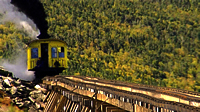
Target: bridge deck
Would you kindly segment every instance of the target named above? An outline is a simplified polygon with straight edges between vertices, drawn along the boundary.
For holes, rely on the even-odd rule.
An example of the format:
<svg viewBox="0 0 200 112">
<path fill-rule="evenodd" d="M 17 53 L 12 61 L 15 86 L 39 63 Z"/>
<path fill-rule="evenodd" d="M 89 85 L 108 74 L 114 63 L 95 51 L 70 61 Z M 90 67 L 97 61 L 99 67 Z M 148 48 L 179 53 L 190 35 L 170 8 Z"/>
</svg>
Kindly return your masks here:
<svg viewBox="0 0 200 112">
<path fill-rule="evenodd" d="M 58 75 L 60 76 L 50 77 L 46 77 L 43 79 L 43 83 L 47 85 L 55 87 L 61 91 L 68 91 L 68 93 L 74 93 L 83 96 L 89 97 L 89 98 L 97 100 L 97 102 L 104 102 L 114 106 L 118 108 L 115 109 L 113 109 L 113 111 L 118 109 L 119 108 L 120 109 L 128 111 L 135 111 L 138 106 L 146 107 L 146 111 L 151 110 L 166 110 L 164 109 L 179 111 L 193 111 L 195 112 L 200 111 L 200 97 L 199 99 L 200 94 L 196 92 L 194 92 L 183 90 L 152 86 L 137 84 L 128 83 L 124 82 L 116 81 L 103 80 L 98 78 L 85 77 L 79 76 L 62 76 Z"/>
</svg>

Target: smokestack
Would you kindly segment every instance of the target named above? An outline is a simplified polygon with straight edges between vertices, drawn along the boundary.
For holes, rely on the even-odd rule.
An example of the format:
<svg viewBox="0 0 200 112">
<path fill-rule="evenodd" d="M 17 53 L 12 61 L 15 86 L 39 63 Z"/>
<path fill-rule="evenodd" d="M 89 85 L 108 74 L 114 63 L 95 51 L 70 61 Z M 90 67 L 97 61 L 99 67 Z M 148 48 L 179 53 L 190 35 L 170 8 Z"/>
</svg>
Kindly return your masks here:
<svg viewBox="0 0 200 112">
<path fill-rule="evenodd" d="M 11 0 L 11 4 L 16 5 L 14 6 L 18 7 L 19 11 L 23 12 L 25 14 L 35 23 L 37 27 L 40 31 L 40 35 L 36 38 L 43 39 L 51 37 L 47 34 L 48 27 L 48 24 L 46 20 L 45 21 L 46 16 L 42 3 L 41 4 L 39 0 Z"/>
</svg>

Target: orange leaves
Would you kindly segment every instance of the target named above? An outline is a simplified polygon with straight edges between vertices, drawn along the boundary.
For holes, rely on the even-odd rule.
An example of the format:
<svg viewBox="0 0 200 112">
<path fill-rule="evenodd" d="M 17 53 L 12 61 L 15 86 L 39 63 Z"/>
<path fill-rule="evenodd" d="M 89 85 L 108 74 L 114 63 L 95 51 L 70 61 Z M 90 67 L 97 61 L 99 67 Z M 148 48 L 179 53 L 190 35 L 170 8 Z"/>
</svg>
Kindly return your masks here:
<svg viewBox="0 0 200 112">
<path fill-rule="evenodd" d="M 183 48 L 176 48 L 175 50 L 179 55 L 184 56 L 185 54 L 185 52 Z"/>
</svg>

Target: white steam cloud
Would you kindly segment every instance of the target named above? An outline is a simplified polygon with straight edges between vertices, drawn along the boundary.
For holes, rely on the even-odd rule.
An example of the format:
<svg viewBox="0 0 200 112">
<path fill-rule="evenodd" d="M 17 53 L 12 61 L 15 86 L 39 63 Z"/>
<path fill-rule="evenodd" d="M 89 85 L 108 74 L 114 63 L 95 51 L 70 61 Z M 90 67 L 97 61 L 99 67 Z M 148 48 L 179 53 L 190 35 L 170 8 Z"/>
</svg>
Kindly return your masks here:
<svg viewBox="0 0 200 112">
<path fill-rule="evenodd" d="M 20 79 L 24 80 L 31 81 L 35 78 L 34 73 L 35 72 L 29 71 L 27 70 L 26 59 L 26 53 L 21 53 L 16 59 L 14 62 L 10 63 L 6 61 L 3 62 L 2 66 L 8 71 L 13 73 L 14 77 L 20 78 Z"/>
<path fill-rule="evenodd" d="M 39 34 L 39 31 L 33 21 L 27 17 L 24 13 L 19 12 L 15 6 L 10 3 L 12 1 L 10 0 L 0 0 L 0 14 L 2 17 L 0 19 L 0 23 L 9 22 L 7 21 L 12 22 L 16 25 L 17 28 L 25 30 L 29 35 L 31 38 L 35 38 L 36 39 Z"/>
<path fill-rule="evenodd" d="M 16 7 L 10 3 L 12 1 L 10 0 L 0 0 L 0 24 L 4 24 L 6 22 L 11 22 L 15 24 L 16 28 L 23 30 L 32 38 L 35 39 L 37 39 L 38 34 L 39 36 L 39 31 L 33 21 L 27 17 L 24 13 L 18 11 L 17 7 Z M 14 56 L 16 57 L 15 61 L 14 61 L 11 63 L 5 60 L 2 62 L 1 63 L 1 64 L 4 68 L 10 72 L 12 72 L 14 76 L 21 79 L 26 80 L 32 81 L 34 78 L 34 72 L 29 71 L 27 70 L 26 59 L 26 55 L 25 51 L 21 51 L 23 52 L 18 52 L 19 56 Z M 21 48 L 20 45 L 19 48 Z"/>
</svg>

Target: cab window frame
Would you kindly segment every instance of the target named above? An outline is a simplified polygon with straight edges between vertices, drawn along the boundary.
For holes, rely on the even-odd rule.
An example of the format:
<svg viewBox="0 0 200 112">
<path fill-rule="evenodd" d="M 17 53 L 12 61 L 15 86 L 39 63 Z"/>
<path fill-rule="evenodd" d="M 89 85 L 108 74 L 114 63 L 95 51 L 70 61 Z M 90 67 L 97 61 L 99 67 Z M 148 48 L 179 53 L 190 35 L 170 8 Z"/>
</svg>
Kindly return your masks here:
<svg viewBox="0 0 200 112">
<path fill-rule="evenodd" d="M 34 59 L 39 57 L 38 54 L 38 48 L 36 47 L 32 48 L 31 49 L 31 59 Z"/>
<path fill-rule="evenodd" d="M 58 54 L 57 53 L 58 53 L 58 50 L 57 47 L 51 47 L 51 58 L 58 58 Z M 53 51 L 53 48 L 55 51 Z M 55 48 L 55 49 L 54 49 Z"/>
<path fill-rule="evenodd" d="M 65 58 L 65 49 L 62 45 L 61 47 L 57 47 L 59 48 L 58 53 L 58 57 L 61 58 Z"/>
</svg>

